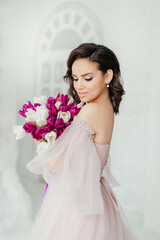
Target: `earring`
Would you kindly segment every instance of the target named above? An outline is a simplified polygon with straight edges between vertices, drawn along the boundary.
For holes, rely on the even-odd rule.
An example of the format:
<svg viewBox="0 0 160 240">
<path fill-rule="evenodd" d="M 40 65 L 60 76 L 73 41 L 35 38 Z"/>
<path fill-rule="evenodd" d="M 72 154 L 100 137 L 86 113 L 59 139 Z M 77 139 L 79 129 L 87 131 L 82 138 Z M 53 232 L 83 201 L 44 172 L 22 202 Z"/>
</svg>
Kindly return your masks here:
<svg viewBox="0 0 160 240">
<path fill-rule="evenodd" d="M 105 84 L 107 85 L 108 88 L 109 86 L 109 84 Z"/>
</svg>

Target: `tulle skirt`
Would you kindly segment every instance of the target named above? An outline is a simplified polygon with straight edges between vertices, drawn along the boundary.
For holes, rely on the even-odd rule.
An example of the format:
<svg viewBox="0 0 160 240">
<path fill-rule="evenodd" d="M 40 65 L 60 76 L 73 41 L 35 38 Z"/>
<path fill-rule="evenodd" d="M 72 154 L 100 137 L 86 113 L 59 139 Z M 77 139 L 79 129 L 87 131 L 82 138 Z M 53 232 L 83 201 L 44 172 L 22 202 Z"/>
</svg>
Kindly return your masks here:
<svg viewBox="0 0 160 240">
<path fill-rule="evenodd" d="M 63 200 L 49 186 L 44 199 L 35 220 L 31 230 L 26 240 L 137 240 L 131 229 L 127 219 L 125 215 L 121 205 L 118 200 L 121 212 L 119 213 L 116 212 L 104 187 L 101 184 L 101 188 L 104 202 L 104 214 L 93 214 L 82 216 L 73 211 L 72 206 L 65 205 Z"/>
</svg>

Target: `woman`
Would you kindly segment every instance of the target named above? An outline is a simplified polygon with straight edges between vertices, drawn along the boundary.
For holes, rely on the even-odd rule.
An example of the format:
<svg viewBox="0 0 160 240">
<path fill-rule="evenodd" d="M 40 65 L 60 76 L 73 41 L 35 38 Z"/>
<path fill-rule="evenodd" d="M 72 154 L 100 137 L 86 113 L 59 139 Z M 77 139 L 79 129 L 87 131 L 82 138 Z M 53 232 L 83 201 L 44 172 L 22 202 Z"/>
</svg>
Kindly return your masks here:
<svg viewBox="0 0 160 240">
<path fill-rule="evenodd" d="M 114 114 L 119 113 L 119 107 L 122 97 L 125 92 L 121 83 L 121 76 L 119 63 L 115 54 L 108 48 L 102 45 L 98 45 L 93 43 L 85 43 L 72 50 L 67 61 L 67 72 L 63 79 L 69 84 L 68 94 L 73 97 L 76 104 L 82 102 L 84 105 L 72 122 L 64 131 L 56 141 L 53 147 L 41 156 L 37 156 L 27 164 L 27 168 L 32 172 L 36 174 L 41 174 L 49 185 L 47 192 L 27 240 L 102 240 L 135 240 L 137 239 L 132 232 L 124 213 L 110 185 L 115 186 L 119 184 L 111 173 L 109 165 L 109 156 L 114 120 Z M 107 171 L 107 177 L 102 176 L 105 168 Z"/>
</svg>

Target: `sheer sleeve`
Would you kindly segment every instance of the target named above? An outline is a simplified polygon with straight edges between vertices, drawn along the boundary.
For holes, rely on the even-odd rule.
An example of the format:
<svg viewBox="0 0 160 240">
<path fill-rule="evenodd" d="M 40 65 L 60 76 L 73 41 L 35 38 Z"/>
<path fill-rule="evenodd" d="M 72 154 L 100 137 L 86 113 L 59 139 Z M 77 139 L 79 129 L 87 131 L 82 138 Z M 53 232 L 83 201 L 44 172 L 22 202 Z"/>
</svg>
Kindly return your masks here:
<svg viewBox="0 0 160 240">
<path fill-rule="evenodd" d="M 90 127 L 85 124 L 80 124 L 77 115 L 72 122 L 63 132 L 55 142 L 55 144 L 43 154 L 37 156 L 29 162 L 27 164 L 27 169 L 33 173 L 42 175 L 45 180 L 48 184 L 50 189 L 54 189 L 55 193 L 62 197 L 63 201 L 68 203 L 72 205 L 72 209 L 78 213 L 83 215 L 90 214 L 103 214 L 104 212 L 103 198 L 102 196 L 100 179 L 101 175 L 101 162 L 97 153 L 93 140 L 93 135 L 94 133 Z"/>
</svg>

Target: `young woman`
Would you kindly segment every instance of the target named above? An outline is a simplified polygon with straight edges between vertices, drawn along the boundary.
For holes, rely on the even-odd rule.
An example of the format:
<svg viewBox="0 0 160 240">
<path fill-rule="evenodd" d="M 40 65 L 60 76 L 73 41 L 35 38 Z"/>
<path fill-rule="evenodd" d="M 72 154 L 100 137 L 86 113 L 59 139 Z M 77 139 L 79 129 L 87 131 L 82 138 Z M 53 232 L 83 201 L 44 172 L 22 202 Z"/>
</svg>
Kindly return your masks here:
<svg viewBox="0 0 160 240">
<path fill-rule="evenodd" d="M 37 156 L 27 164 L 27 168 L 32 172 L 36 174 L 42 174 L 44 178 L 49 185 L 47 192 L 27 240 L 112 240 L 136 240 L 121 206 L 114 193 L 111 186 L 115 186 L 119 184 L 111 173 L 109 165 L 109 155 L 111 144 L 112 133 L 114 124 L 114 114 L 119 113 L 119 106 L 122 99 L 122 95 L 125 94 L 121 81 L 121 76 L 119 62 L 114 52 L 105 46 L 92 43 L 84 43 L 72 50 L 67 61 L 67 72 L 63 79 L 69 84 L 68 95 L 72 96 L 75 103 L 84 103 L 82 108 L 69 126 L 68 126 L 57 140 L 52 148 L 41 156 Z M 106 168 L 108 177 L 104 177 L 103 172 Z"/>
</svg>

